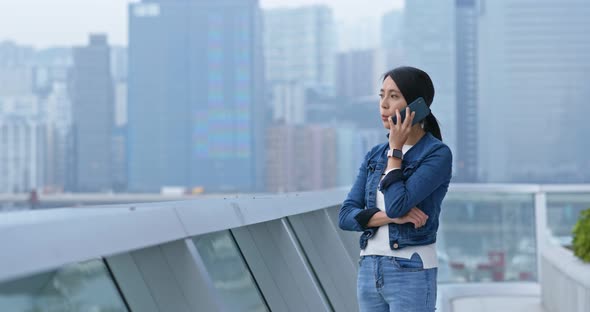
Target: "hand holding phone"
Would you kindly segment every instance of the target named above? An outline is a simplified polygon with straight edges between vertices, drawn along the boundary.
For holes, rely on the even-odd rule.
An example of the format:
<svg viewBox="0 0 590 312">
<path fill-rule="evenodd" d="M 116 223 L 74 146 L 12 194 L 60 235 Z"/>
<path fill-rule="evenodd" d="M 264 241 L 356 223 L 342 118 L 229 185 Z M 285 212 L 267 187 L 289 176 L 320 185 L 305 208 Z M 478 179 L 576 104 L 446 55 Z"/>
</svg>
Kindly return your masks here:
<svg viewBox="0 0 590 312">
<path fill-rule="evenodd" d="M 412 126 L 420 122 L 426 118 L 430 113 L 430 109 L 422 97 L 418 97 L 417 99 L 408 105 L 410 109 L 410 113 L 415 112 L 414 118 L 412 122 Z M 406 108 L 400 111 L 401 122 L 405 121 Z M 392 118 L 394 124 L 397 124 L 397 117 L 394 115 Z"/>
<path fill-rule="evenodd" d="M 389 122 L 390 127 L 389 140 L 390 149 L 396 149 L 401 150 L 406 141 L 407 140 L 413 126 L 426 118 L 430 114 L 430 110 L 423 98 L 420 97 L 405 108 L 400 111 L 396 110 L 396 115 L 392 116 Z M 413 111 L 412 125 L 403 123 L 405 119 L 407 109 L 411 115 Z M 399 115 L 400 122 L 397 121 Z"/>
</svg>

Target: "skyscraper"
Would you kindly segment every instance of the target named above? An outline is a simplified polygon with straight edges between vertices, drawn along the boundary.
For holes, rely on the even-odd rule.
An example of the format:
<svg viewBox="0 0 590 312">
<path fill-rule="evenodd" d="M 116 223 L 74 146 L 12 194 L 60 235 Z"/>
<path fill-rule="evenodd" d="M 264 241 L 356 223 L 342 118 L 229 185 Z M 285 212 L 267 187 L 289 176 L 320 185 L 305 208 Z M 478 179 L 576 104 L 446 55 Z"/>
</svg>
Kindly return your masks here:
<svg viewBox="0 0 590 312">
<path fill-rule="evenodd" d="M 381 71 L 385 72 L 390 69 L 403 65 L 404 60 L 403 55 L 404 50 L 403 48 L 404 12 L 401 10 L 393 10 L 384 14 L 381 19 L 381 40 L 380 45 L 383 51 L 385 66 L 386 68 Z"/>
<path fill-rule="evenodd" d="M 336 134 L 336 129 L 321 125 L 305 125 L 301 126 L 285 125 L 277 125 L 267 128 L 267 157 L 268 163 L 267 184 L 269 192 L 286 192 L 320 190 L 335 187 L 339 176 L 337 172 L 338 167 Z"/>
<path fill-rule="evenodd" d="M 336 89 L 338 96 L 343 96 L 352 98 L 371 96 L 378 102 L 377 92 L 381 86 L 381 81 L 379 76 L 388 71 L 380 61 L 379 54 L 376 50 L 357 50 L 338 54 L 337 56 L 336 83 Z"/>
<path fill-rule="evenodd" d="M 49 93 L 44 97 L 40 98 L 41 103 L 45 110 L 43 114 L 47 121 L 48 126 L 47 145 L 47 152 L 45 153 L 46 171 L 45 176 L 46 186 L 55 191 L 63 191 L 68 183 L 73 182 L 68 180 L 71 175 L 73 167 L 71 151 L 72 135 L 71 129 L 72 123 L 72 108 L 67 83 L 63 80 L 55 80 L 52 84 Z M 74 189 L 69 184 L 67 188 Z"/>
<path fill-rule="evenodd" d="M 84 192 L 93 192 L 112 190 L 111 158 L 113 123 L 114 97 L 113 92 L 113 82 L 110 70 L 110 48 L 107 42 L 106 35 L 91 35 L 87 46 L 74 48 L 74 64 L 71 75 L 71 89 L 74 152 L 73 185 L 75 191 Z"/>
<path fill-rule="evenodd" d="M 46 143 L 47 125 L 40 119 L 22 116 L 2 116 L 0 119 L 0 147 L 3 152 L 0 156 L 0 172 L 2 172 L 2 179 L 0 179 L 0 193 L 24 193 L 44 186 L 44 177 L 45 165 L 44 158 Z"/>
<path fill-rule="evenodd" d="M 127 187 L 127 159 L 126 155 L 127 149 L 127 84 L 126 80 L 119 80 L 115 82 L 114 90 L 115 98 L 114 125 L 112 159 L 113 185 L 114 191 L 126 191 Z M 119 79 L 126 79 L 126 77 L 119 77 Z M 120 69 L 126 71 L 126 67 Z"/>
<path fill-rule="evenodd" d="M 268 84 L 272 86 L 270 98 L 270 105 L 275 113 L 273 119 L 296 123 L 300 123 L 298 118 L 294 119 L 275 112 L 304 111 L 306 102 L 300 98 L 301 90 L 311 90 L 332 96 L 335 90 L 335 72 L 336 34 L 332 12 L 328 6 L 307 6 L 297 8 L 278 8 L 264 11 L 264 43 L 265 77 Z M 284 101 L 285 95 L 291 96 L 290 100 Z"/>
<path fill-rule="evenodd" d="M 435 94 L 432 106 L 432 111 L 437 118 L 441 129 L 443 140 L 455 154 L 457 150 L 457 103 L 456 94 L 457 90 L 456 61 L 456 11 L 455 0 L 414 0 L 405 2 L 405 7 L 403 23 L 403 38 L 404 60 L 403 64 L 413 66 L 421 69 L 428 73 L 434 83 Z M 453 170 L 458 168 L 454 163 Z"/>
<path fill-rule="evenodd" d="M 18 45 L 14 42 L 10 41 L 0 41 L 0 67 L 4 68 L 24 66 L 33 64 L 32 63 L 35 52 L 32 46 L 26 46 Z"/>
<path fill-rule="evenodd" d="M 479 54 L 478 85 L 480 107 L 479 121 L 480 127 L 480 161 L 481 173 L 487 182 L 568 183 L 590 182 L 590 168 L 588 140 L 590 106 L 586 103 L 590 97 L 588 85 L 588 70 L 590 66 L 590 41 L 588 35 L 590 28 L 590 4 L 587 0 L 503 1 L 481 1 Z"/>
<path fill-rule="evenodd" d="M 457 112 L 456 125 L 457 133 L 456 152 L 454 156 L 456 166 L 454 182 L 478 182 L 478 165 L 477 159 L 478 149 L 478 121 L 477 88 L 478 60 L 477 53 L 479 11 L 476 0 L 456 0 L 456 86 Z"/>
<path fill-rule="evenodd" d="M 297 81 L 303 83 L 305 87 L 332 93 L 334 86 L 334 57 L 336 52 L 335 27 L 331 8 L 324 6 L 309 6 L 297 8 L 278 8 L 264 11 L 264 52 L 266 77 L 267 81 Z"/>
<path fill-rule="evenodd" d="M 31 66 L 0 66 L 0 96 L 24 95 L 25 94 L 29 95 L 32 94 L 33 88 L 33 72 Z"/>
<path fill-rule="evenodd" d="M 264 178 L 263 135 L 264 119 L 261 24 L 257 0 L 191 1 L 146 1 L 130 4 L 128 100 L 128 154 L 129 190 L 139 192 L 158 192 L 163 186 L 204 187 L 206 192 L 224 192 L 262 190 Z"/>
<path fill-rule="evenodd" d="M 59 192 L 65 189 L 76 190 L 72 184 L 74 180 L 72 171 L 74 167 L 73 161 L 72 130 L 72 109 L 68 79 L 69 72 L 73 64 L 72 48 L 56 47 L 35 51 L 34 58 L 34 93 L 38 96 L 42 117 L 47 121 L 46 149 L 44 153 L 45 169 L 45 181 L 44 192 Z"/>
<path fill-rule="evenodd" d="M 111 71 L 113 78 L 116 82 L 126 81 L 128 73 L 128 51 L 126 47 L 120 46 L 111 47 Z"/>
<path fill-rule="evenodd" d="M 50 131 L 49 127 L 44 118 L 39 99 L 34 93 L 33 64 L 35 53 L 31 47 L 21 46 L 11 42 L 0 42 L 0 49 L 0 177 L 0 193 L 25 192 L 44 187 L 47 167 L 45 161 L 47 136 Z"/>
<path fill-rule="evenodd" d="M 373 50 L 380 46 L 381 34 L 380 21 L 371 16 L 372 17 L 361 17 L 350 20 L 336 20 L 337 28 L 337 43 L 339 53 L 361 50 Z"/>
<path fill-rule="evenodd" d="M 7 96 L 0 95 L 0 151 L 0 171 L 2 175 L 0 182 L 0 193 L 13 193 L 28 192 L 32 189 L 44 187 L 44 176 L 45 166 L 44 159 L 46 144 L 47 125 L 40 114 L 39 101 L 35 96 L 29 93 Z"/>
<path fill-rule="evenodd" d="M 301 82 L 292 81 L 290 82 L 269 82 L 267 85 L 270 95 L 270 102 L 273 103 L 272 112 L 272 120 L 277 123 L 281 123 L 285 124 L 294 125 L 302 124 L 306 122 L 305 115 L 306 89 Z"/>
</svg>

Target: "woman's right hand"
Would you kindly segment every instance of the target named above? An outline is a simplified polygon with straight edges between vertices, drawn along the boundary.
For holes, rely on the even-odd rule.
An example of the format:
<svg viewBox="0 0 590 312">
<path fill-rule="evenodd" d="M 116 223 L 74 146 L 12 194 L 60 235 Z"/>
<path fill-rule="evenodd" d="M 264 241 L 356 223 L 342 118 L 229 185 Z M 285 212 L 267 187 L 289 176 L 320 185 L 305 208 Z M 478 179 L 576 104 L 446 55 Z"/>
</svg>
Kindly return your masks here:
<svg viewBox="0 0 590 312">
<path fill-rule="evenodd" d="M 392 223 L 401 224 L 409 223 L 409 222 L 413 223 L 415 228 L 417 228 L 421 227 L 425 225 L 428 218 L 426 214 L 416 207 L 414 207 L 405 215 L 399 218 L 395 218 L 391 219 Z"/>
<path fill-rule="evenodd" d="M 412 126 L 413 120 L 415 116 L 415 112 L 410 112 L 409 106 L 406 106 L 405 110 L 406 118 L 400 123 L 401 117 L 400 110 L 396 109 L 395 113 L 396 117 L 396 123 L 394 123 L 392 117 L 388 117 L 390 134 L 389 132 L 389 145 L 390 149 L 397 149 L 401 150 L 408 138 L 412 130 Z"/>
</svg>

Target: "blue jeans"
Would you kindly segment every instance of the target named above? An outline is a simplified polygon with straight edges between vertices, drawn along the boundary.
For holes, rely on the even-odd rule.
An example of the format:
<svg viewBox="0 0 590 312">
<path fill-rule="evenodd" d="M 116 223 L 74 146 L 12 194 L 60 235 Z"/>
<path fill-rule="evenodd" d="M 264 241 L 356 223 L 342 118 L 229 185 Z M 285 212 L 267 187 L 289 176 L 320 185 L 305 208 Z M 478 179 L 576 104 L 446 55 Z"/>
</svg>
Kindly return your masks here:
<svg viewBox="0 0 590 312">
<path fill-rule="evenodd" d="M 357 285 L 357 294 L 360 312 L 430 312 L 435 311 L 437 290 L 437 268 L 424 269 L 422 261 L 418 254 L 414 253 L 410 259 L 382 256 L 364 256 L 360 258 Z"/>
</svg>

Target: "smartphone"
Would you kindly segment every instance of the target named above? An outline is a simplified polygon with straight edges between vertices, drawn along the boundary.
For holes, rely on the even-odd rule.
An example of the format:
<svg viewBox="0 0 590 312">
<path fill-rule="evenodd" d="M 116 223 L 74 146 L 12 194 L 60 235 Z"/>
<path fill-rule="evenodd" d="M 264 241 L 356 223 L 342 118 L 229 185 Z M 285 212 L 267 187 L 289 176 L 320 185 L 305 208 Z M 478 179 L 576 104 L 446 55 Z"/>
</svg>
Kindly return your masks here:
<svg viewBox="0 0 590 312">
<path fill-rule="evenodd" d="M 409 104 L 410 112 L 416 112 L 412 124 L 412 126 L 420 122 L 430 114 L 430 109 L 422 97 L 418 97 L 416 100 Z M 404 107 L 400 112 L 402 123 L 405 119 L 406 109 Z M 392 119 L 395 125 L 397 122 L 397 116 L 393 115 Z"/>
</svg>

